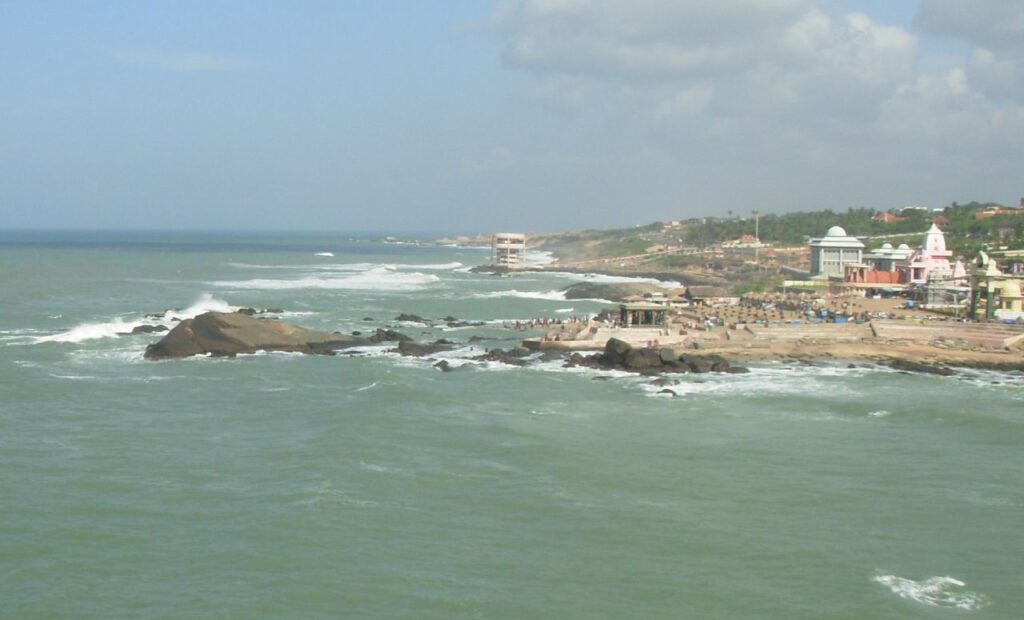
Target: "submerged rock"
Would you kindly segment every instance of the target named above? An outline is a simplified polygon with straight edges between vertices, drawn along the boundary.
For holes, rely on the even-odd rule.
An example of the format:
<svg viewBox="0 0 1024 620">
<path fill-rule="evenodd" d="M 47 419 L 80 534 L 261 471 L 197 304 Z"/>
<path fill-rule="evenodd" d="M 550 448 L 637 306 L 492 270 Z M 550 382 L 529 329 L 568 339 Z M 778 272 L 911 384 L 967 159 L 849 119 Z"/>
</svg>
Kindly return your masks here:
<svg viewBox="0 0 1024 620">
<path fill-rule="evenodd" d="M 474 361 L 495 361 L 510 365 L 520 366 L 525 364 L 524 358 L 530 355 L 532 352 L 522 347 L 517 347 L 509 350 L 497 349 L 491 349 L 482 355 L 474 357 Z"/>
<path fill-rule="evenodd" d="M 444 340 L 439 340 L 432 343 L 420 343 L 410 340 L 404 340 L 399 342 L 397 349 L 398 353 L 404 356 L 409 356 L 420 357 L 451 350 L 455 347 L 454 343 Z"/>
<path fill-rule="evenodd" d="M 206 312 L 193 318 L 182 321 L 158 342 L 147 347 L 144 358 L 151 360 L 186 357 L 196 355 L 232 356 L 260 351 L 283 351 L 313 354 L 332 354 L 338 349 L 366 344 L 366 340 L 331 333 L 312 330 L 281 322 L 260 320 L 241 313 Z"/>
<path fill-rule="evenodd" d="M 240 308 L 235 312 L 249 316 L 253 316 L 267 314 L 280 314 L 284 312 L 284 310 L 275 308 L 258 309 L 251 307 L 244 308 Z"/>
<path fill-rule="evenodd" d="M 402 313 L 395 317 L 396 321 L 408 322 L 427 323 L 427 320 L 415 314 Z"/>
<path fill-rule="evenodd" d="M 140 325 L 135 327 L 129 332 L 119 332 L 118 335 L 134 335 L 143 334 L 165 332 L 169 329 L 163 325 Z"/>
<path fill-rule="evenodd" d="M 384 342 L 391 342 L 412 341 L 411 337 L 390 329 L 382 329 L 378 328 L 373 335 L 369 336 L 368 340 L 375 343 Z"/>
<path fill-rule="evenodd" d="M 956 373 L 948 367 L 928 364 L 926 363 L 900 359 L 890 362 L 889 366 L 894 369 L 899 371 L 923 373 L 944 376 L 950 376 Z"/>
</svg>

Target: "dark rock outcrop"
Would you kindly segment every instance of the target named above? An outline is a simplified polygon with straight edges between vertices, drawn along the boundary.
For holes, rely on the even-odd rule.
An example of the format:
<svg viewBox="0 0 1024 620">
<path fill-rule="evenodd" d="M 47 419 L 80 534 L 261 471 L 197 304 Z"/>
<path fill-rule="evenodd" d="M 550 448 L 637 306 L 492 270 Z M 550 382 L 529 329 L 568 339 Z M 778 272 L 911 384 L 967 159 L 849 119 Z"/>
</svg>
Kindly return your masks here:
<svg viewBox="0 0 1024 620">
<path fill-rule="evenodd" d="M 985 370 L 1005 372 L 1017 372 L 1024 373 L 1024 361 L 996 361 L 974 360 L 966 360 L 955 362 L 956 367 L 980 370 Z"/>
<path fill-rule="evenodd" d="M 400 355 L 407 356 L 420 357 L 434 354 L 440 352 L 448 351 L 454 348 L 455 344 L 442 339 L 431 343 L 420 343 L 410 340 L 400 341 L 396 350 Z"/>
<path fill-rule="evenodd" d="M 564 291 L 566 299 L 600 299 L 618 302 L 635 295 L 644 295 L 657 292 L 664 292 L 665 288 L 654 284 L 638 283 L 605 283 L 583 282 L 567 287 Z"/>
<path fill-rule="evenodd" d="M 249 316 L 253 316 L 267 314 L 281 314 L 285 310 L 276 308 L 258 309 L 251 307 L 240 308 L 235 312 Z"/>
<path fill-rule="evenodd" d="M 369 336 L 368 340 L 373 343 L 411 341 L 411 337 L 393 330 L 387 329 L 382 329 L 378 328 L 373 335 Z"/>
<path fill-rule="evenodd" d="M 208 312 L 181 322 L 158 342 L 147 347 L 145 354 L 146 359 L 155 360 L 207 354 L 218 356 L 231 356 L 259 351 L 283 351 L 313 354 L 332 354 L 339 349 L 366 344 L 365 340 L 337 334 L 312 330 L 282 322 L 260 320 L 242 313 Z"/>
<path fill-rule="evenodd" d="M 680 357 L 680 361 L 684 364 L 694 373 L 704 373 L 711 372 L 714 366 L 714 362 L 706 356 L 701 356 L 695 355 L 685 354 Z"/>
<path fill-rule="evenodd" d="M 610 338 L 606 343 L 602 359 L 607 365 L 614 366 L 619 366 L 624 364 L 626 355 L 632 350 L 632 345 L 625 341 L 614 338 Z"/>
<path fill-rule="evenodd" d="M 921 362 L 900 359 L 890 362 L 889 366 L 894 369 L 901 371 L 940 375 L 941 376 L 950 376 L 956 373 L 951 369 L 944 366 L 933 365 Z"/>
<path fill-rule="evenodd" d="M 634 348 L 626 354 L 623 364 L 626 370 L 639 371 L 649 371 L 661 368 L 662 364 L 661 356 L 659 351 L 655 349 L 639 348 Z"/>
<path fill-rule="evenodd" d="M 396 321 L 408 322 L 427 323 L 427 320 L 415 314 L 406 313 L 402 313 L 395 317 Z"/>
<path fill-rule="evenodd" d="M 121 332 L 117 335 L 133 335 L 165 332 L 169 329 L 163 325 L 138 325 L 129 332 Z"/>
<path fill-rule="evenodd" d="M 522 347 L 517 347 L 509 350 L 497 349 L 491 349 L 484 354 L 473 358 L 476 361 L 495 361 L 510 365 L 520 366 L 525 364 L 525 357 L 531 355 L 531 351 Z"/>
<path fill-rule="evenodd" d="M 747 368 L 732 366 L 726 359 L 716 355 L 697 355 L 686 353 L 677 357 L 675 351 L 669 347 L 659 349 L 634 347 L 624 341 L 613 338 L 607 341 L 603 352 L 587 356 L 574 352 L 566 358 L 565 367 L 581 366 L 600 369 L 615 369 L 646 374 L 669 373 L 699 373 L 716 372 L 736 374 L 750 372 Z"/>
<path fill-rule="evenodd" d="M 450 328 L 458 328 L 477 327 L 481 327 L 486 325 L 486 323 L 478 321 L 473 322 L 467 321 L 452 321 L 446 323 L 446 326 Z"/>
<path fill-rule="evenodd" d="M 506 266 L 488 265 L 479 265 L 468 269 L 472 273 L 486 273 L 496 275 L 505 275 L 511 273 L 513 270 Z"/>
</svg>

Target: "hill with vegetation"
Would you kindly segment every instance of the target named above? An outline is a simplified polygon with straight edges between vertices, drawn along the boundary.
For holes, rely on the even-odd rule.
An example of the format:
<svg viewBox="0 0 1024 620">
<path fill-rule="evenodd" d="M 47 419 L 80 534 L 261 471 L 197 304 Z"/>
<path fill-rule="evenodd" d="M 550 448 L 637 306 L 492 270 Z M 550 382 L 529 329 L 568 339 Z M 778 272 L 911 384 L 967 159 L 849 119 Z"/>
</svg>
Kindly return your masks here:
<svg viewBox="0 0 1024 620">
<path fill-rule="evenodd" d="M 1024 248 L 1024 209 L 1011 209 L 996 203 L 971 202 L 967 204 L 954 203 L 940 211 L 908 209 L 893 213 L 892 221 L 881 221 L 878 210 L 862 207 L 849 208 L 845 211 L 826 210 L 763 215 L 758 219 L 760 241 L 777 246 L 804 246 L 810 238 L 822 236 L 832 226 L 841 225 L 850 235 L 894 242 L 907 242 L 913 247 L 934 220 L 946 234 L 948 248 L 960 255 L 969 256 L 986 247 Z M 704 248 L 755 233 L 755 222 L 752 217 L 708 218 L 689 219 L 674 226 L 658 222 L 636 228 L 531 235 L 531 247 L 551 251 L 562 260 L 583 261 L 640 255 L 657 251 L 661 248 L 686 246 Z M 684 255 L 659 262 L 681 267 L 695 262 Z M 1020 213 L 980 217 L 986 210 L 995 208 Z"/>
</svg>

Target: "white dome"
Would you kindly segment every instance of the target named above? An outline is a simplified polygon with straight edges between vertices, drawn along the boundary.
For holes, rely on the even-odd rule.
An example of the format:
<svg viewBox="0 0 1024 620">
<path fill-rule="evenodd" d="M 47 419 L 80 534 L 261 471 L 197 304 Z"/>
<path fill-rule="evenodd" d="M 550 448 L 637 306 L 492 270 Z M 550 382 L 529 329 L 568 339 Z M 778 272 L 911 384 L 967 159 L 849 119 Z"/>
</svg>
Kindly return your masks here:
<svg viewBox="0 0 1024 620">
<path fill-rule="evenodd" d="M 826 234 L 826 237 L 846 237 L 847 235 L 846 231 L 842 227 L 838 226 L 834 226 L 829 228 Z"/>
<path fill-rule="evenodd" d="M 910 249 L 908 245 L 905 243 L 903 243 L 898 246 L 898 249 L 903 250 L 908 250 Z"/>
<path fill-rule="evenodd" d="M 882 245 L 882 249 L 889 250 L 893 249 L 892 245 L 889 243 L 885 243 Z"/>
</svg>

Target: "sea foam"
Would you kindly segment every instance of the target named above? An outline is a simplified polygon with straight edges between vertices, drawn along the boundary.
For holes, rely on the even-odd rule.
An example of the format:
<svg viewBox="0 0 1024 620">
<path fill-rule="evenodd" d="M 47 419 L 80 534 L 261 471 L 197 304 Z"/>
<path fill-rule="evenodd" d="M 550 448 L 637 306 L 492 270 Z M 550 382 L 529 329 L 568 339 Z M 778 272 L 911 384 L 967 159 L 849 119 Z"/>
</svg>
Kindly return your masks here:
<svg viewBox="0 0 1024 620">
<path fill-rule="evenodd" d="M 271 279 L 263 278 L 235 281 L 218 281 L 211 284 L 222 288 L 265 290 L 328 289 L 341 290 L 408 291 L 420 290 L 441 280 L 436 275 L 413 272 L 401 272 L 385 267 L 379 267 L 347 275 L 318 276 L 312 275 L 291 279 Z"/>
<path fill-rule="evenodd" d="M 51 335 L 34 338 L 34 343 L 54 342 L 77 343 L 89 340 L 114 337 L 130 332 L 136 327 L 144 325 L 158 326 L 162 325 L 170 329 L 176 321 L 188 319 L 209 311 L 224 312 L 230 312 L 236 309 L 225 302 L 216 299 L 205 293 L 200 299 L 190 306 L 182 310 L 168 310 L 158 317 L 128 320 L 122 317 L 117 317 L 107 322 L 90 322 L 80 324 L 66 331 Z"/>
<path fill-rule="evenodd" d="M 543 292 L 527 291 L 520 291 L 513 288 L 508 290 L 496 291 L 488 293 L 482 293 L 474 294 L 473 297 L 480 299 L 492 299 L 512 297 L 514 298 L 531 299 L 555 301 L 565 301 L 565 292 L 556 290 Z"/>
<path fill-rule="evenodd" d="M 583 273 L 552 271 L 547 271 L 544 273 L 548 274 L 571 279 L 604 284 L 639 283 L 659 285 L 667 289 L 677 288 L 682 285 L 678 282 L 663 281 L 654 278 L 629 276 L 620 276 L 592 273 Z"/>
<path fill-rule="evenodd" d="M 282 264 L 277 265 L 271 264 L 261 264 L 234 262 L 227 262 L 227 266 L 240 269 L 273 270 L 305 270 L 311 272 L 327 271 L 362 272 L 382 269 L 393 270 L 460 270 L 464 264 L 460 262 L 434 263 L 369 263 L 365 262 L 349 263 Z M 328 253 L 321 253 L 316 256 L 334 256 Z"/>
<path fill-rule="evenodd" d="M 917 581 L 892 575 L 876 575 L 874 581 L 889 588 L 892 592 L 903 598 L 930 606 L 952 608 L 964 610 L 977 610 L 987 605 L 988 601 L 983 595 L 965 589 L 967 583 L 948 576 L 935 576 L 921 581 Z"/>
</svg>

